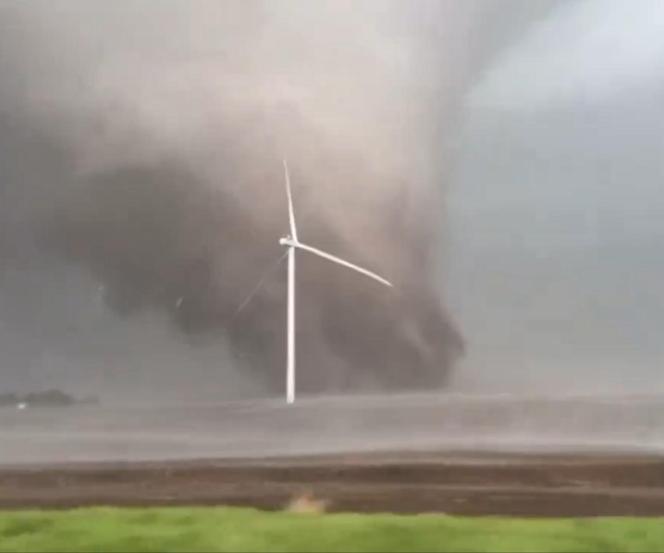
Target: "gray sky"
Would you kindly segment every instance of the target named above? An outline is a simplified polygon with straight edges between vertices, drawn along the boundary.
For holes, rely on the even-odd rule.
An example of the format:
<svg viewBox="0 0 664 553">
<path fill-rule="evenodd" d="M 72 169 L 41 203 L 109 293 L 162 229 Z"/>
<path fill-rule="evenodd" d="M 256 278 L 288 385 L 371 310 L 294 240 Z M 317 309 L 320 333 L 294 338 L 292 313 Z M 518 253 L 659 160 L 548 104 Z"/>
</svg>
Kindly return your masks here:
<svg viewBox="0 0 664 553">
<path fill-rule="evenodd" d="M 664 389 L 664 344 L 660 338 L 664 323 L 664 135 L 664 2 L 652 1 L 593 0 L 561 4 L 549 17 L 540 21 L 499 57 L 469 95 L 465 131 L 460 149 L 463 155 L 449 201 L 453 239 L 452 254 L 446 263 L 454 282 L 448 294 L 469 341 L 469 355 L 459 376 L 459 384 L 473 388 L 523 388 L 595 391 L 637 390 L 649 392 Z"/>
<path fill-rule="evenodd" d="M 512 108 L 517 110 L 544 109 L 566 102 L 573 103 L 610 101 L 642 87 L 657 85 L 664 70 L 664 4 L 658 0 L 640 0 L 636 2 L 626 2 L 619 0 L 575 0 L 571 2 L 559 2 L 556 10 L 547 17 L 534 24 L 525 36 L 503 53 L 471 94 L 471 103 L 476 106 Z"/>
<path fill-rule="evenodd" d="M 421 1 L 422 11 L 403 8 L 406 17 L 385 15 L 389 39 L 374 31 L 360 12 L 349 22 L 318 14 L 307 1 L 296 19 L 274 10 L 276 36 L 289 36 L 294 45 L 276 79 L 253 93 L 272 100 L 274 93 L 296 96 L 312 118 L 376 156 L 416 169 L 409 177 L 419 183 L 431 178 L 432 151 L 453 159 L 454 173 L 440 218 L 447 256 L 443 259 L 446 299 L 468 343 L 468 356 L 459 368 L 456 386 L 473 390 L 651 390 L 664 388 L 660 370 L 664 352 L 659 335 L 664 321 L 664 117 L 660 106 L 664 91 L 664 3 L 658 0 L 550 0 L 502 2 L 500 13 L 483 11 L 490 3 Z M 36 170 L 31 155 L 57 157 L 57 152 L 24 150 L 8 125 L 0 130 L 0 158 L 13 161 L 0 167 L 0 177 L 14 185 L 2 188 L 0 254 L 14 259 L 0 271 L 0 387 L 35 388 L 58 386 L 90 394 L 109 389 L 146 394 L 155 389 L 210 399 L 260 392 L 255 381 L 233 372 L 223 341 L 203 345 L 189 344 L 162 315 L 149 309 L 129 318 L 117 317 L 103 302 L 104 289 L 93 277 L 56 259 L 31 255 L 32 244 L 15 239 L 25 207 L 39 207 L 39 197 L 25 194 L 33 180 L 42 188 L 54 185 Z M 178 150 L 198 152 L 197 132 L 213 111 L 205 111 L 209 90 L 231 81 L 231 105 L 247 101 L 241 65 L 223 49 L 212 49 L 219 34 L 213 20 L 180 4 L 180 10 L 157 9 L 164 23 L 146 31 L 134 22 L 154 16 L 155 3 L 132 0 L 133 11 L 109 7 L 102 35 L 95 37 L 94 25 L 80 25 L 79 16 L 98 22 L 97 14 L 37 9 L 33 35 L 60 48 L 42 48 L 35 57 L 3 56 L 3 41 L 16 46 L 15 36 L 0 36 L 0 65 L 19 78 L 0 82 L 0 97 L 27 97 L 53 127 L 72 115 L 71 135 L 87 130 L 79 113 L 92 107 L 75 99 L 92 71 L 95 92 L 111 107 L 141 108 L 104 122 L 107 140 L 86 142 L 83 153 L 102 165 L 115 157 L 147 155 L 118 139 L 138 112 L 140 121 L 174 142 Z M 198 56 L 179 82 L 166 63 L 191 50 Z M 246 65 L 261 75 L 260 59 L 274 50 L 269 34 Z M 356 59 L 361 79 L 350 78 L 344 90 L 329 84 L 343 82 L 344 59 Z M 331 25 L 320 37 L 297 30 L 323 18 Z M 110 56 L 118 29 L 126 33 L 121 57 Z M 346 202 L 332 181 L 328 186 L 330 205 Z M 34 74 L 58 84 L 55 88 L 28 86 Z M 311 69 L 304 81 L 291 79 L 302 62 Z M 201 86 L 201 98 L 187 96 L 189 81 Z M 248 36 L 223 17 L 228 35 Z M 156 62 L 146 74 L 137 50 Z M 171 101 L 183 107 L 170 118 L 162 116 Z M 262 20 L 249 9 L 245 24 L 260 26 Z M 300 43 L 321 45 L 324 56 L 302 48 Z M 149 154 L 165 144 L 147 140 L 143 145 Z M 211 73 L 206 64 L 215 62 L 231 72 Z M 161 47 L 165 27 L 172 51 Z M 153 90 L 169 92 L 153 103 Z M 434 21 L 439 13 L 452 14 L 443 22 Z M 367 109 L 366 97 L 381 97 Z M 282 201 L 276 195 L 264 210 Z M 31 127 L 21 129 L 29 143 Z M 350 27 L 353 40 L 342 40 Z M 107 61 L 97 68 L 96 55 Z M 78 39 L 92 47 L 79 48 Z"/>
</svg>

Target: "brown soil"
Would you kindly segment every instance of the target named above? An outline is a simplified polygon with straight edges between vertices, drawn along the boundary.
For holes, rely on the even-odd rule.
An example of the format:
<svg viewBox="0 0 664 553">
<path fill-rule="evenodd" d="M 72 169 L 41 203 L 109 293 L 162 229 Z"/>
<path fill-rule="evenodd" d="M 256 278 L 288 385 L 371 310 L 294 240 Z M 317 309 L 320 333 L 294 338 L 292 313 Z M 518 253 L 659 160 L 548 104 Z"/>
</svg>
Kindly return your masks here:
<svg viewBox="0 0 664 553">
<path fill-rule="evenodd" d="M 664 458 L 647 456 L 587 455 L 521 455 L 395 454 L 219 461 L 87 464 L 60 466 L 7 467 L 0 470 L 0 508 L 39 507 L 58 508 L 91 505 L 237 505 L 274 509 L 283 508 L 299 495 L 307 494 L 324 501 L 328 511 L 393 512 L 403 513 L 432 512 L 473 515 L 565 516 L 630 515 L 664 515 Z"/>
</svg>

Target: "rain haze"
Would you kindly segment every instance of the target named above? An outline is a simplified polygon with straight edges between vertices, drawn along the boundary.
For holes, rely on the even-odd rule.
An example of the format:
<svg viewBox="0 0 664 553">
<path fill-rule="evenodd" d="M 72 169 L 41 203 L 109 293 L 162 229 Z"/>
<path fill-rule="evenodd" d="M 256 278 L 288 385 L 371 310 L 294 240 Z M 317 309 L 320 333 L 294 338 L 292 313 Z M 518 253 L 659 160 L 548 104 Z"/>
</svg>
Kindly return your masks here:
<svg viewBox="0 0 664 553">
<path fill-rule="evenodd" d="M 379 272 L 395 283 L 394 292 L 311 259 L 298 264 L 298 386 L 306 400 L 286 416 L 292 425 L 309 418 L 289 451 L 339 449 L 365 408 L 377 413 L 351 445 L 395 444 L 386 407 L 379 395 L 356 404 L 340 395 L 441 391 L 426 399 L 399 398 L 404 424 L 419 426 L 411 445 L 430 444 L 441 411 L 453 430 L 474 422 L 475 409 L 458 398 L 507 392 L 524 401 L 539 395 L 658 393 L 664 386 L 660 370 L 664 349 L 658 334 L 664 323 L 664 116 L 659 108 L 664 90 L 664 5 L 656 0 L 506 0 L 499 2 L 426 0 L 161 2 L 157 0 L 34 2 L 0 1 L 0 393 L 56 389 L 100 397 L 106 406 L 122 401 L 181 404 L 283 396 L 285 361 L 285 266 L 272 266 L 281 254 L 277 240 L 288 232 L 281 159 L 290 162 L 300 238 Z M 589 408 L 586 427 L 577 420 L 554 421 L 547 403 L 534 408 L 532 431 L 573 427 L 582 432 L 610 421 L 603 409 Z M 246 418 L 243 454 L 278 449 L 268 418 Z M 496 407 L 511 426 L 521 406 Z M 247 305 L 237 309 L 268 269 L 264 285 Z M 191 455 L 218 452 L 219 442 L 205 443 Z M 650 407 L 635 414 L 634 424 L 654 420 Z M 145 415 L 147 433 L 160 423 L 162 415 Z M 211 414 L 202 425 L 212 433 L 219 423 Z M 119 450 L 109 441 L 103 454 Z M 320 420 L 331 434 L 320 436 Z"/>
</svg>

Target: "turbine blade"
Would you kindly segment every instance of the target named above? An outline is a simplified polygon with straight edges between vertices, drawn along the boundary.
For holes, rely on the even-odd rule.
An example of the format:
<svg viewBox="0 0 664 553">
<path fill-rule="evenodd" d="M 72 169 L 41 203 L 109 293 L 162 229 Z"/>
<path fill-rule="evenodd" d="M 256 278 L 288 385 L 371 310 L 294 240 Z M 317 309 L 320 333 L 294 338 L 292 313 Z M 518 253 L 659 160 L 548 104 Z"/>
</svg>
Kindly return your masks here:
<svg viewBox="0 0 664 553">
<path fill-rule="evenodd" d="M 248 304 L 258 292 L 261 288 L 269 275 L 278 267 L 288 254 L 288 250 L 277 259 L 277 260 L 270 264 L 256 285 L 238 307 L 231 318 L 232 321 Z"/>
<path fill-rule="evenodd" d="M 394 286 L 390 282 L 379 275 L 369 270 L 344 260 L 317 248 L 295 241 L 292 241 L 292 246 L 311 253 L 338 264 L 356 271 L 389 287 Z"/>
<path fill-rule="evenodd" d="M 290 231 L 291 237 L 294 241 L 297 241 L 297 232 L 292 198 L 291 187 L 289 172 L 287 162 L 284 158 L 283 162 L 287 195 L 289 216 Z"/>
</svg>

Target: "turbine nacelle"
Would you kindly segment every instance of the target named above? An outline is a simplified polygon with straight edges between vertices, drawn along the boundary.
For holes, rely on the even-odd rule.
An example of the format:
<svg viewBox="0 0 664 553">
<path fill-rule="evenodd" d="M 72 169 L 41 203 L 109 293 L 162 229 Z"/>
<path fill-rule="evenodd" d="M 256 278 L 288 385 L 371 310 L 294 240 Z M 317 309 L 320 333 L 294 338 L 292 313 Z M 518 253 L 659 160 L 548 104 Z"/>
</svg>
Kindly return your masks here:
<svg viewBox="0 0 664 553">
<path fill-rule="evenodd" d="M 375 273 L 369 270 L 349 262 L 336 256 L 317 248 L 308 245 L 289 237 L 284 237 L 279 240 L 280 245 L 287 247 L 293 250 L 302 250 L 337 264 L 353 270 L 378 282 L 389 287 L 393 287 L 392 283 Z"/>
</svg>

